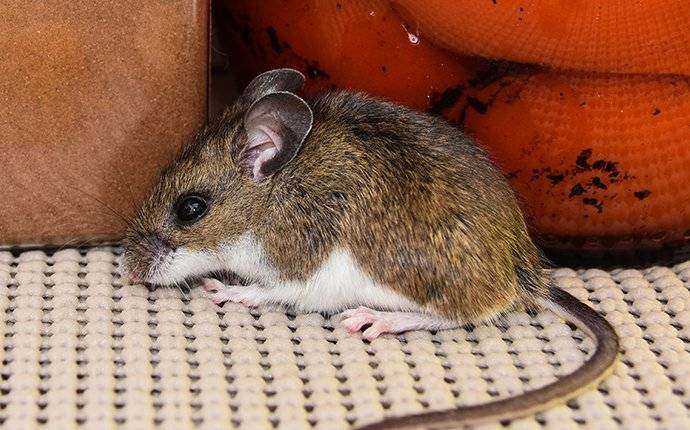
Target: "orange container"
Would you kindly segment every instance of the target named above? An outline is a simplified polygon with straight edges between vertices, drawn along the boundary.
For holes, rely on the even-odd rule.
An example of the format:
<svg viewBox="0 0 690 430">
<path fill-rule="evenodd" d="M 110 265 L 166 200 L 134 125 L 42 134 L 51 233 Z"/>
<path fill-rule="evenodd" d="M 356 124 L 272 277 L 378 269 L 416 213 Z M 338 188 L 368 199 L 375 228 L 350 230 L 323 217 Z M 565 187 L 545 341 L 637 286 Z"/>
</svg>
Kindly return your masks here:
<svg viewBox="0 0 690 430">
<path fill-rule="evenodd" d="M 513 1 L 440 0 L 421 2 L 411 0 L 337 1 L 268 0 L 263 2 L 222 0 L 218 9 L 224 38 L 242 84 L 257 73 L 275 67 L 290 66 L 303 70 L 309 78 L 307 91 L 340 87 L 361 90 L 422 110 L 445 116 L 487 147 L 517 190 L 535 238 L 548 248 L 564 250 L 631 250 L 682 247 L 690 242 L 690 180 L 690 94 L 690 4 L 681 0 L 598 2 L 594 0 L 548 2 L 535 0 Z"/>
</svg>

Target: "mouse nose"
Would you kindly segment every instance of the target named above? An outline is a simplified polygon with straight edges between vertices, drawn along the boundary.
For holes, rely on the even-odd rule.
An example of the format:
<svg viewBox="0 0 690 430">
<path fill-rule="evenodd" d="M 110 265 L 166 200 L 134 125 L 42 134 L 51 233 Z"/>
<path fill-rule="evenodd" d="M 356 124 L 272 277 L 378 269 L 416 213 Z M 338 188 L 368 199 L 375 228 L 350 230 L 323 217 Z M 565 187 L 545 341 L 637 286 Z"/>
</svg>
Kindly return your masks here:
<svg viewBox="0 0 690 430">
<path fill-rule="evenodd" d="M 139 284 L 143 282 L 143 279 L 142 274 L 139 270 L 132 268 L 130 268 L 122 271 L 121 276 L 133 284 Z"/>
<path fill-rule="evenodd" d="M 126 238 L 120 262 L 120 273 L 122 278 L 132 284 L 146 284 L 149 280 L 151 273 L 155 272 L 156 267 L 163 263 L 168 257 L 170 253 L 175 251 L 175 247 L 171 244 L 170 240 L 158 231 L 153 231 L 137 232 L 130 237 Z"/>
<path fill-rule="evenodd" d="M 139 272 L 134 271 L 130 271 L 126 276 L 128 277 L 131 282 L 136 283 L 141 283 L 143 280 Z"/>
<path fill-rule="evenodd" d="M 128 283 L 139 283 L 142 281 L 141 276 L 141 272 L 137 269 L 136 265 L 131 260 L 131 251 L 130 246 L 126 244 L 122 254 L 118 259 L 118 271 L 122 279 L 130 282 Z"/>
</svg>

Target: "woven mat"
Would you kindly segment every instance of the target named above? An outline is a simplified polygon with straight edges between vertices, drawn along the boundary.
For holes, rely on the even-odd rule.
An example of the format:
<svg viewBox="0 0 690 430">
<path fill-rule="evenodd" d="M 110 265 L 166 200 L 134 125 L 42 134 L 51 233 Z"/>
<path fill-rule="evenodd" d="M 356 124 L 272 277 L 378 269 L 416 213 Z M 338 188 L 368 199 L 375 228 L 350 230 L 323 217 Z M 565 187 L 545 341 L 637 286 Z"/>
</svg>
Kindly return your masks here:
<svg viewBox="0 0 690 430">
<path fill-rule="evenodd" d="M 594 344 L 548 311 L 533 315 L 514 313 L 502 323 L 433 333 L 412 332 L 399 336 L 386 336 L 369 344 L 339 328 L 336 318 L 327 319 L 318 314 L 296 315 L 268 309 L 252 310 L 232 303 L 219 308 L 193 289 L 185 298 L 172 290 L 149 291 L 141 286 L 123 285 L 117 273 L 117 248 L 93 248 L 81 250 L 67 249 L 50 254 L 34 250 L 17 255 L 0 251 L 0 336 L 2 360 L 0 387 L 0 424 L 7 429 L 52 428 L 142 428 L 345 429 L 397 415 L 448 408 L 510 396 L 544 385 L 580 366 Z M 644 270 L 555 270 L 553 274 L 562 287 L 603 313 L 620 334 L 623 348 L 622 361 L 601 386 L 564 405 L 513 423 L 483 425 L 482 429 L 573 429 L 577 428 L 690 429 L 690 262 L 673 267 L 655 267 Z"/>
</svg>

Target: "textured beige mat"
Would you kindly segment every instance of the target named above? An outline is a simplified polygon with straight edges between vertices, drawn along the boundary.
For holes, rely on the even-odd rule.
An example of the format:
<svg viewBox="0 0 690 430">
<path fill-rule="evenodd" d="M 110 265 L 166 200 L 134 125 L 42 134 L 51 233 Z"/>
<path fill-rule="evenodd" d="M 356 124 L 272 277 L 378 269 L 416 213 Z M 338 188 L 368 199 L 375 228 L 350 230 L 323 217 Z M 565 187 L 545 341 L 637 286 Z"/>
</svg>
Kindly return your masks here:
<svg viewBox="0 0 690 430">
<path fill-rule="evenodd" d="M 415 332 L 396 337 L 386 336 L 369 344 L 339 328 L 336 322 L 315 314 L 297 316 L 269 310 L 250 310 L 234 304 L 217 307 L 194 290 L 183 300 L 172 290 L 149 291 L 141 286 L 122 285 L 117 272 L 115 248 L 81 250 L 65 249 L 51 255 L 37 250 L 15 255 L 0 251 L 0 355 L 0 423 L 6 429 L 55 428 L 151 428 L 342 429 L 396 415 L 487 401 L 538 387 L 580 366 L 593 344 L 548 311 L 537 315 L 513 314 L 503 324 L 435 333 Z M 673 267 L 615 271 L 559 269 L 553 272 L 560 285 L 607 316 L 622 338 L 623 360 L 601 386 L 564 406 L 505 425 L 515 429 L 623 428 L 628 429 L 690 429 L 690 262 Z M 499 423 L 481 428 L 505 428 Z"/>
</svg>

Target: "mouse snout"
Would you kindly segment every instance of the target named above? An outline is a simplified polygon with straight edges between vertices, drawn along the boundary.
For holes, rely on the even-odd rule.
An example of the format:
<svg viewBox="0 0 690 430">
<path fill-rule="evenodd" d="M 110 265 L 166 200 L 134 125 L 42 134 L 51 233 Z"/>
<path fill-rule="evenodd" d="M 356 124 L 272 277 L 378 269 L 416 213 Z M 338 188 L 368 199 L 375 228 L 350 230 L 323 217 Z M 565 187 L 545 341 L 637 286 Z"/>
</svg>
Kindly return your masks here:
<svg viewBox="0 0 690 430">
<path fill-rule="evenodd" d="M 132 283 L 143 283 L 144 281 L 142 275 L 139 271 L 135 269 L 131 269 L 127 270 L 123 269 L 123 275 L 127 277 L 131 284 Z"/>
<path fill-rule="evenodd" d="M 160 232 L 149 232 L 145 233 L 129 234 L 124 244 L 121 269 L 122 273 L 135 283 L 148 282 L 153 277 L 175 248 Z"/>
</svg>

